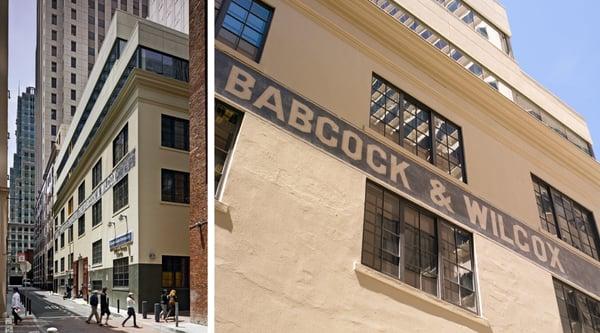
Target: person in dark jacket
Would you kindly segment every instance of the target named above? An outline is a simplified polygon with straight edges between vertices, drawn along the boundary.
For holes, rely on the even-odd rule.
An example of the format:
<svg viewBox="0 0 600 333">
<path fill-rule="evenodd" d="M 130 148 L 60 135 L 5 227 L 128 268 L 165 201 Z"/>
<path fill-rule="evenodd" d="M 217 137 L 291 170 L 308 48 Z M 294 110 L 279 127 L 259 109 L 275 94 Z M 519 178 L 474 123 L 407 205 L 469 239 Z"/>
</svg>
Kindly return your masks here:
<svg viewBox="0 0 600 333">
<path fill-rule="evenodd" d="M 86 321 L 87 324 L 89 324 L 93 316 L 94 316 L 96 320 L 98 325 L 102 326 L 98 312 L 98 305 L 99 301 L 98 298 L 97 291 L 94 290 L 91 297 L 90 298 L 89 303 L 91 307 L 91 313 Z"/>
<path fill-rule="evenodd" d="M 111 312 L 110 314 L 109 305 L 109 299 L 107 295 L 107 289 L 108 288 L 104 287 L 100 296 L 100 306 L 101 312 L 100 317 L 100 321 L 102 321 L 102 317 L 106 314 L 106 316 L 105 325 L 108 326 L 108 322 Z"/>
<path fill-rule="evenodd" d="M 166 320 L 167 312 L 167 308 L 169 301 L 169 299 L 166 288 L 165 290 L 164 288 L 161 293 L 161 302 L 160 300 L 161 310 L 160 317 L 164 318 L 162 319 L 165 320 Z"/>
<path fill-rule="evenodd" d="M 167 322 L 168 318 L 173 314 L 174 317 L 175 315 L 175 310 L 176 304 L 178 300 L 175 290 L 171 290 L 171 291 L 168 296 L 168 310 L 167 314 L 165 318 L 165 322 Z"/>
</svg>

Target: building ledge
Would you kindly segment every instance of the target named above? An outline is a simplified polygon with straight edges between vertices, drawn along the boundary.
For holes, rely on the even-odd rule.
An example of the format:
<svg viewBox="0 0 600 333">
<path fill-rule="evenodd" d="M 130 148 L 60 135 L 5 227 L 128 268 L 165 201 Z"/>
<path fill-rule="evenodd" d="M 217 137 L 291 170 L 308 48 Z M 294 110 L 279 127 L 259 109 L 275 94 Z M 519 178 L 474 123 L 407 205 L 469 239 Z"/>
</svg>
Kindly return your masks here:
<svg viewBox="0 0 600 333">
<path fill-rule="evenodd" d="M 358 278 L 359 282 L 363 287 L 374 290 L 391 298 L 437 317 L 462 325 L 478 332 L 492 332 L 492 328 L 486 319 L 452 304 L 444 301 L 412 287 L 407 285 L 402 282 L 370 268 L 356 261 L 354 263 L 354 270 Z"/>
</svg>

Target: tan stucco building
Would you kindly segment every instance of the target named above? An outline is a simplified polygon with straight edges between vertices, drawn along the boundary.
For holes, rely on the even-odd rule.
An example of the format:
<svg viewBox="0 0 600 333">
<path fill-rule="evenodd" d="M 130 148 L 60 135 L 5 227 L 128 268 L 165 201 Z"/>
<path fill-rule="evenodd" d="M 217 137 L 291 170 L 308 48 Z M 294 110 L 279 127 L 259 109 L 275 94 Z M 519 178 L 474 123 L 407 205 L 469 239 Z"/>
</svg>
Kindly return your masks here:
<svg viewBox="0 0 600 333">
<path fill-rule="evenodd" d="M 105 40 L 70 127 L 59 135 L 61 148 L 54 163 L 54 288 L 62 294 L 68 285 L 73 285 L 73 296 L 82 292 L 85 298 L 90 291 L 107 287 L 111 305 L 124 308 L 128 291 L 137 296 L 140 311 L 143 300 L 152 305 L 159 300 L 161 289 L 175 289 L 178 293 L 181 310 L 189 309 L 189 268 L 188 215 L 189 202 L 188 47 L 187 35 L 150 21 L 117 11 L 107 32 Z"/>
<path fill-rule="evenodd" d="M 321 0 L 217 1 L 215 56 L 215 295 L 216 331 L 226 332 L 572 332 L 600 330 L 600 271 L 597 215 L 600 211 L 600 168 L 591 151 L 591 138 L 585 120 L 521 70 L 511 55 L 509 22 L 505 10 L 497 1 L 373 0 L 339 1 Z"/>
</svg>

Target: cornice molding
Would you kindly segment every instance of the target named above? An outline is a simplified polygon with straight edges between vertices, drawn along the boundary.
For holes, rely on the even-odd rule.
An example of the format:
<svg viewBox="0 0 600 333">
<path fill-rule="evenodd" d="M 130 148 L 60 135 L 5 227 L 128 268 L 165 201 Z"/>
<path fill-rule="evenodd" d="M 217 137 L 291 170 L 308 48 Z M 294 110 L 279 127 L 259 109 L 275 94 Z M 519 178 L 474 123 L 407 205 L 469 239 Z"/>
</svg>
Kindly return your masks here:
<svg viewBox="0 0 600 333">
<path fill-rule="evenodd" d="M 531 147 L 541 152 L 553 161 L 600 187 L 600 163 L 575 147 L 524 111 L 519 106 L 502 95 L 441 53 L 407 28 L 385 15 L 375 6 L 368 1 L 360 0 L 349 1 L 315 0 L 367 34 L 376 41 L 409 62 L 432 79 L 453 92 L 462 101 L 478 112 L 469 112 L 455 100 L 435 90 L 412 73 L 395 63 L 380 51 L 373 48 L 318 12 L 305 2 L 300 0 L 284 0 L 311 19 L 360 51 L 399 75 L 410 78 L 412 84 L 428 92 L 455 112 L 483 130 L 490 133 L 511 150 L 529 160 L 527 149 L 514 142 L 510 136 L 515 135 L 529 143 Z M 538 161 L 539 168 L 550 174 L 554 174 L 555 166 L 546 161 Z M 494 122 L 486 121 L 481 117 L 482 113 Z M 497 130 L 497 124 L 509 132 Z M 562 180 L 566 184 L 570 183 L 564 176 Z M 410 51 L 402 47 L 410 44 Z"/>
</svg>

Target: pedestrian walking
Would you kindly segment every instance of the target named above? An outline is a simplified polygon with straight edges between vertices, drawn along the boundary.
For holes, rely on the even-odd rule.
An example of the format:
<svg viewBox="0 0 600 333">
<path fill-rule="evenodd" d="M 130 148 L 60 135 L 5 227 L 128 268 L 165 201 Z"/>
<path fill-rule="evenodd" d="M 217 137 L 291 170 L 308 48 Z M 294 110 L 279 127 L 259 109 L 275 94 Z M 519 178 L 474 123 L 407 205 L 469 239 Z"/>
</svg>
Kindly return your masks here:
<svg viewBox="0 0 600 333">
<path fill-rule="evenodd" d="M 177 302 L 176 290 L 171 290 L 168 297 L 168 312 L 165 318 L 165 322 L 167 322 L 169 316 L 170 317 L 172 313 L 174 317 L 175 315 L 175 306 Z"/>
<path fill-rule="evenodd" d="M 161 317 L 166 321 L 167 316 L 168 312 L 167 307 L 168 307 L 169 299 L 166 288 L 165 290 L 164 288 L 161 293 L 161 302 L 160 300 L 161 310 L 160 317 Z"/>
<path fill-rule="evenodd" d="M 106 316 L 105 325 L 108 326 L 108 322 L 111 312 L 110 314 L 109 305 L 109 299 L 107 295 L 107 289 L 108 288 L 104 287 L 100 296 L 100 309 L 101 307 L 100 321 L 102 321 L 102 317 L 106 314 Z"/>
<path fill-rule="evenodd" d="M 123 327 L 124 327 L 126 322 L 132 317 L 133 317 L 134 327 L 139 328 L 141 328 L 137 325 L 136 320 L 136 313 L 135 311 L 136 303 L 133 296 L 133 293 L 129 293 L 128 297 L 127 298 L 127 311 L 128 317 L 123 321 L 122 326 Z"/>
<path fill-rule="evenodd" d="M 101 321 L 98 312 L 98 305 L 99 301 L 98 298 L 97 291 L 94 290 L 91 297 L 90 296 L 90 301 L 89 303 L 91 308 L 91 312 L 87 320 L 86 321 L 87 324 L 90 324 L 92 317 L 95 317 L 97 324 L 101 326 Z"/>
<path fill-rule="evenodd" d="M 23 319 L 19 316 L 18 312 L 22 311 L 23 307 L 22 303 L 21 302 L 21 296 L 19 292 L 17 287 L 14 287 L 13 289 L 12 302 L 11 306 L 12 310 L 12 314 L 14 319 L 14 325 L 18 325 L 18 323 L 23 321 Z"/>
</svg>

